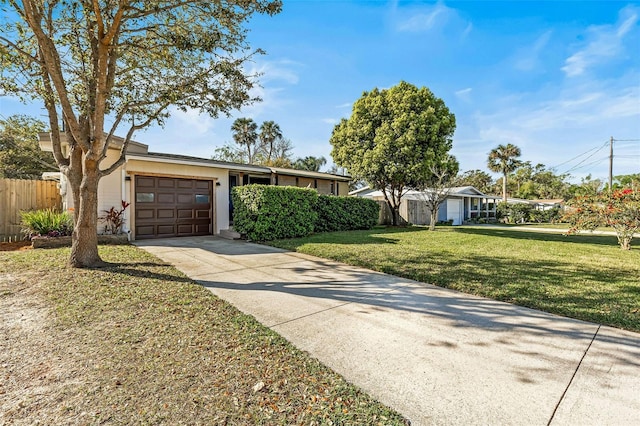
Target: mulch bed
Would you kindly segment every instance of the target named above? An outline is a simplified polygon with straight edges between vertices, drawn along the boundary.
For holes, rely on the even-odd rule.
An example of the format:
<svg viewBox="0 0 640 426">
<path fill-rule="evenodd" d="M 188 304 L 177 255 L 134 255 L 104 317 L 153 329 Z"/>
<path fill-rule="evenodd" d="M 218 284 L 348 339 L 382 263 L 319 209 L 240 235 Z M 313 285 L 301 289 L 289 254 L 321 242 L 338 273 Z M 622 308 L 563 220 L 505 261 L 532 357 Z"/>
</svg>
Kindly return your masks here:
<svg viewBox="0 0 640 426">
<path fill-rule="evenodd" d="M 15 251 L 28 250 L 32 249 L 32 243 L 29 241 L 19 241 L 15 242 L 0 242 L 0 251 Z"/>
</svg>

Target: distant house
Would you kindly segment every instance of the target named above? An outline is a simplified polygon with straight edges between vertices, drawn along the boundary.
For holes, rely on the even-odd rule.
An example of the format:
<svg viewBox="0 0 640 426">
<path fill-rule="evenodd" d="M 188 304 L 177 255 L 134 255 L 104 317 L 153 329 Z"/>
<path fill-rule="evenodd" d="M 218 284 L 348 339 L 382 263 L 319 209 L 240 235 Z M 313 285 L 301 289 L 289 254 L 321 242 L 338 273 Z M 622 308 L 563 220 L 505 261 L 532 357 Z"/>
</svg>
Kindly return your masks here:
<svg viewBox="0 0 640 426">
<path fill-rule="evenodd" d="M 316 172 L 233 163 L 180 155 L 148 152 L 148 145 L 131 141 L 126 154 L 126 163 L 116 171 L 100 180 L 98 191 L 98 213 L 113 207 L 118 208 L 123 200 L 132 204 L 125 212 L 125 226 L 133 239 L 220 234 L 228 231 L 233 222 L 233 208 L 230 196 L 233 187 L 256 183 L 261 184 L 315 188 L 320 194 L 347 195 L 350 177 Z M 119 157 L 123 139 L 115 137 L 109 149 L 102 169 L 112 165 Z M 63 175 L 58 175 L 63 203 L 65 209 L 73 208 L 73 198 Z M 51 134 L 39 134 L 41 150 L 52 151 Z M 63 153 L 68 151 L 67 143 L 63 141 Z"/>
<path fill-rule="evenodd" d="M 527 204 L 531 206 L 536 210 L 545 211 L 550 210 L 557 207 L 563 208 L 565 203 L 563 199 L 534 199 L 536 200 L 513 198 L 508 198 L 507 201 L 508 204 Z"/>
<path fill-rule="evenodd" d="M 452 221 L 452 225 L 460 225 L 469 220 L 483 218 L 496 219 L 496 205 L 502 197 L 486 195 L 473 186 L 450 188 L 447 197 L 438 210 L 438 221 Z M 430 214 L 424 202 L 424 197 L 420 191 L 408 191 L 402 198 L 400 208 L 400 216 L 404 222 L 419 225 L 427 225 L 430 221 Z M 386 224 L 391 222 L 391 213 L 386 205 L 382 191 L 365 187 L 348 193 L 349 195 L 373 199 L 381 203 L 380 224 Z"/>
</svg>

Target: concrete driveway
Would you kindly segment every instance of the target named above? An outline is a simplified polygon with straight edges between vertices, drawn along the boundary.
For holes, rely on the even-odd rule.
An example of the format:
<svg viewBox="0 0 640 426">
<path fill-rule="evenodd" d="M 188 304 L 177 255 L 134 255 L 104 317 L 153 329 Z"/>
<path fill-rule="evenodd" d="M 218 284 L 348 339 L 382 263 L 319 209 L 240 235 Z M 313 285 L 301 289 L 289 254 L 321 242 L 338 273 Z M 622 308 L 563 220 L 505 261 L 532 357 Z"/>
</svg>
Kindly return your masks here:
<svg viewBox="0 0 640 426">
<path fill-rule="evenodd" d="M 640 425 L 640 335 L 468 295 L 335 262 L 260 245 L 208 237 L 195 237 L 142 241 L 134 243 L 171 264 L 224 299 L 278 333 L 381 401 L 408 417 L 414 425 L 440 424 L 613 425 Z"/>
</svg>

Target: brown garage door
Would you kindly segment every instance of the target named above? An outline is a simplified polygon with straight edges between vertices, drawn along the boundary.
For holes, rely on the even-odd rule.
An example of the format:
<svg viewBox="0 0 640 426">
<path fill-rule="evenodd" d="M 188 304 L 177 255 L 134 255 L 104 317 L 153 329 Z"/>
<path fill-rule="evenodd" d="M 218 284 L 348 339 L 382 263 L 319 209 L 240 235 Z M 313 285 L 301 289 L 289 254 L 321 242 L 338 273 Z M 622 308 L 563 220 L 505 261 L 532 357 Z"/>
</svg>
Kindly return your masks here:
<svg viewBox="0 0 640 426">
<path fill-rule="evenodd" d="M 213 188 L 212 181 L 163 177 L 143 176 L 135 176 L 135 235 L 137 239 L 183 236 L 208 235 L 212 234 L 212 210 Z"/>
</svg>

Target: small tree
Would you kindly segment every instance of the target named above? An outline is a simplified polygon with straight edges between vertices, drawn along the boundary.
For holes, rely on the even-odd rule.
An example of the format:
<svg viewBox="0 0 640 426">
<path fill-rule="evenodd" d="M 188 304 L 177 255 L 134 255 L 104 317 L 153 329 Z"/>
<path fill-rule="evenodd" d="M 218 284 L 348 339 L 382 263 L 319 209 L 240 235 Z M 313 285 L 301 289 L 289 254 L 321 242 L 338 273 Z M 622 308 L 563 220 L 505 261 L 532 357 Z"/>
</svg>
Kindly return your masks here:
<svg viewBox="0 0 640 426">
<path fill-rule="evenodd" d="M 571 226 L 568 234 L 575 233 L 579 230 L 593 230 L 602 226 L 610 226 L 615 230 L 621 249 L 630 250 L 634 233 L 640 231 L 640 191 L 629 188 L 618 190 L 601 192 L 597 194 L 577 197 L 567 204 L 571 207 L 567 211 L 564 218 Z"/>
<path fill-rule="evenodd" d="M 452 189 L 455 186 L 456 176 L 459 166 L 457 160 L 452 155 L 447 160 L 439 164 L 430 167 L 431 175 L 418 185 L 418 196 L 425 204 L 430 213 L 429 231 L 435 230 L 440 205 L 446 200 Z"/>
</svg>

